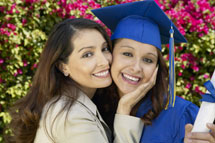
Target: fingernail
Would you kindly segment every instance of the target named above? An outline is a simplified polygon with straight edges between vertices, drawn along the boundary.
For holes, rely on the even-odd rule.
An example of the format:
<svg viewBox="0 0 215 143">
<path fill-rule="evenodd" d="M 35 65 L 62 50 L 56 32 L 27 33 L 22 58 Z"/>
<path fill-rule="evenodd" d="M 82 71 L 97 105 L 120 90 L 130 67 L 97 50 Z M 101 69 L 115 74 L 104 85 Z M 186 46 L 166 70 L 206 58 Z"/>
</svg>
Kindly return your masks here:
<svg viewBox="0 0 215 143">
<path fill-rule="evenodd" d="M 192 140 L 188 139 L 188 141 L 187 139 L 188 143 L 192 143 Z"/>
</svg>

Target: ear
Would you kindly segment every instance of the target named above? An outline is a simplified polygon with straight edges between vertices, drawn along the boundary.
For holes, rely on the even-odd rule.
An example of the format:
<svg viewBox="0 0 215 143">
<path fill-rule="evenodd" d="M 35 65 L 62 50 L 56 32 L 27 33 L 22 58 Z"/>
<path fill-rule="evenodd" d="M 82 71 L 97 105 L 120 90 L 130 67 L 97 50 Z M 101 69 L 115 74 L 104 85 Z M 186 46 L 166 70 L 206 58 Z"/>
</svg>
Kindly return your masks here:
<svg viewBox="0 0 215 143">
<path fill-rule="evenodd" d="M 66 76 L 70 75 L 69 74 L 69 70 L 68 65 L 62 62 L 61 61 L 58 65 L 59 70 Z"/>
</svg>

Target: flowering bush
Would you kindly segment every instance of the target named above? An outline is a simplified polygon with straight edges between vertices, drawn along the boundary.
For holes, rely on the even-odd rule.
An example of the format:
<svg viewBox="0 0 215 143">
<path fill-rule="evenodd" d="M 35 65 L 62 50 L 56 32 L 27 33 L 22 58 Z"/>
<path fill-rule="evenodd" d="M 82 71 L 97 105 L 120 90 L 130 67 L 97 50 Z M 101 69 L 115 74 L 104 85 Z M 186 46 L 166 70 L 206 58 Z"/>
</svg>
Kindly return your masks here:
<svg viewBox="0 0 215 143">
<path fill-rule="evenodd" d="M 48 35 L 52 27 L 64 19 L 69 18 L 81 17 L 95 20 L 100 23 L 101 23 L 98 19 L 93 16 L 90 10 L 101 7 L 122 3 L 131 2 L 137 0 L 69 0 L 71 1 L 63 0 L 2 0 L 0 3 L 0 142 L 4 142 L 1 136 L 3 133 L 3 128 L 9 123 L 10 119 L 7 110 L 16 100 L 26 95 L 28 89 L 31 83 L 32 77 L 37 67 L 38 59 Z M 207 80 L 209 80 L 212 73 L 215 68 L 215 4 L 213 0 L 155 0 L 159 5 L 174 22 L 181 32 L 186 37 L 190 44 L 180 44 L 175 47 L 176 55 L 177 91 L 177 95 L 189 100 L 198 105 L 199 105 L 200 94 L 206 92 L 203 83 Z M 163 55 L 168 59 L 168 45 L 163 48 Z M 110 35 L 110 31 L 107 28 L 107 30 Z"/>
</svg>

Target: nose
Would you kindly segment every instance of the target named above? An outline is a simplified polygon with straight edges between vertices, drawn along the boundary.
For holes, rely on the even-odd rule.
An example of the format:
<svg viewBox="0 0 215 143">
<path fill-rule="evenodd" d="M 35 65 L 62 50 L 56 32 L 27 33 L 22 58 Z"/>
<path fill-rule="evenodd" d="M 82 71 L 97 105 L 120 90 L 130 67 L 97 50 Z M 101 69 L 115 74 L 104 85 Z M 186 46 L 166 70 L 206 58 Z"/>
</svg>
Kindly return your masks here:
<svg viewBox="0 0 215 143">
<path fill-rule="evenodd" d="M 141 63 L 139 59 L 135 59 L 133 62 L 132 66 L 132 70 L 134 73 L 138 73 L 142 71 Z"/>
<path fill-rule="evenodd" d="M 111 55 L 106 55 L 101 52 L 100 51 L 97 55 L 97 59 L 96 57 L 97 62 L 97 66 L 106 66 L 110 64 L 112 58 Z"/>
</svg>

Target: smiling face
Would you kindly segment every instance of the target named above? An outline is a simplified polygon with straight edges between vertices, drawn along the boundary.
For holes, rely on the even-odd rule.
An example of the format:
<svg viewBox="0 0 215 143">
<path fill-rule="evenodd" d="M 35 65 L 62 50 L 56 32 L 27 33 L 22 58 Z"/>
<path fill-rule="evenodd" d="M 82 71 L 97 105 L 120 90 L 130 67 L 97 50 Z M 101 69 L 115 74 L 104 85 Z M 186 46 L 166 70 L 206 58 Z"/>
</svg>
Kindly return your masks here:
<svg viewBox="0 0 215 143">
<path fill-rule="evenodd" d="M 150 79 L 155 69 L 156 69 L 158 58 L 157 48 L 154 46 L 147 44 L 146 44 L 129 39 L 123 39 L 118 39 L 115 45 L 114 44 L 113 57 L 113 62 L 111 67 L 111 71 L 112 77 L 116 85 L 117 85 L 120 96 L 131 92 L 135 90 L 140 84 L 145 83 Z"/>
<path fill-rule="evenodd" d="M 101 33 L 94 29 L 84 29 L 77 32 L 72 39 L 72 44 L 73 42 L 74 49 L 71 55 L 69 56 L 67 64 L 63 64 L 63 71 L 65 75 L 68 75 L 84 89 L 88 88 L 92 89 L 97 88 L 101 88 L 109 86 L 112 82 L 112 79 L 109 72 L 111 61 L 112 63 L 112 56 L 109 49 L 107 41 L 104 39 Z"/>
</svg>

